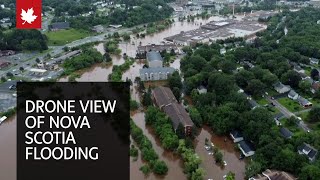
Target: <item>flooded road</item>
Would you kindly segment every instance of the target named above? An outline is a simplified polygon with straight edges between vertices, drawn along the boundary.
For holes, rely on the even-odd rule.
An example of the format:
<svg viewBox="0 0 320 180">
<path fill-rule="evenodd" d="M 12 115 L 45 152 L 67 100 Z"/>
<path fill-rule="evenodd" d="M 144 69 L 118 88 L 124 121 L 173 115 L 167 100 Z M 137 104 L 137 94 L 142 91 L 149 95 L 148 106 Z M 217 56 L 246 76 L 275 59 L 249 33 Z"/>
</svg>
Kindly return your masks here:
<svg viewBox="0 0 320 180">
<path fill-rule="evenodd" d="M 202 161 L 201 167 L 206 170 L 206 174 L 205 179 L 223 179 L 223 176 L 227 174 L 230 171 L 235 173 L 235 179 L 239 180 L 243 180 L 245 177 L 245 167 L 246 163 L 245 160 L 239 160 L 240 155 L 240 151 L 235 148 L 237 144 L 233 143 L 229 137 L 213 135 L 208 127 L 204 127 L 201 131 L 199 135 L 196 139 L 196 148 L 195 146 L 196 153 L 201 157 Z M 216 164 L 213 156 L 208 154 L 208 151 L 204 147 L 206 138 L 213 143 L 216 148 L 217 146 L 219 150 L 223 155 L 223 159 L 228 164 L 224 167 L 220 167 L 222 166 Z"/>
<path fill-rule="evenodd" d="M 11 117 L 13 118 L 8 119 L 1 124 L 0 127 L 0 163 L 0 179 L 3 180 L 16 180 L 16 117 Z"/>
</svg>

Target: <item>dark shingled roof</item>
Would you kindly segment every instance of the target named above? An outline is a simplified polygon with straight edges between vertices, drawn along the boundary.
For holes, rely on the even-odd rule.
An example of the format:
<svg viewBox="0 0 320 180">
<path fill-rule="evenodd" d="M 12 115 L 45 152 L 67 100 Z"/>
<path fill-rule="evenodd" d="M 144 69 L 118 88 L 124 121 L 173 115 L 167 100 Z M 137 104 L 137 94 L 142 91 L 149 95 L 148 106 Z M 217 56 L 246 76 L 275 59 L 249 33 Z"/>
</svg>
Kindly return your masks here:
<svg viewBox="0 0 320 180">
<path fill-rule="evenodd" d="M 243 151 L 245 151 L 247 153 L 251 152 L 249 151 L 254 151 L 253 145 L 249 142 L 247 141 L 243 141 L 239 142 L 239 144 Z"/>
<path fill-rule="evenodd" d="M 312 104 L 311 102 L 304 98 L 300 96 L 298 99 L 298 102 L 302 105 L 304 106 Z"/>
<path fill-rule="evenodd" d="M 66 29 L 70 28 L 70 23 L 68 22 L 55 22 L 57 23 L 52 23 L 51 25 L 51 29 Z"/>
<path fill-rule="evenodd" d="M 163 108 L 164 111 L 169 117 L 172 121 L 174 129 L 176 130 L 178 127 L 180 122 L 184 127 L 188 126 L 192 126 L 194 125 L 189 115 L 181 104 L 175 103 L 171 103 L 173 104 L 168 105 Z"/>
<path fill-rule="evenodd" d="M 293 133 L 286 128 L 282 127 L 280 130 L 281 135 L 285 138 L 291 138 L 293 134 Z"/>
<path fill-rule="evenodd" d="M 239 138 L 243 137 L 242 133 L 240 131 L 234 130 L 229 133 L 235 138 Z"/>
<path fill-rule="evenodd" d="M 318 152 L 317 150 L 308 144 L 307 143 L 303 143 L 302 145 L 298 147 L 298 150 L 301 152 L 305 151 L 310 153 L 306 154 L 310 159 L 314 158 L 317 154 Z"/>
<path fill-rule="evenodd" d="M 164 87 L 160 86 L 162 87 L 158 87 L 153 90 L 153 96 L 155 100 L 156 105 L 160 108 L 167 105 L 171 103 L 177 102 L 176 98 L 175 97 L 170 89 L 171 88 Z"/>
<path fill-rule="evenodd" d="M 149 61 L 153 61 L 158 60 L 163 61 L 163 60 L 160 53 L 159 52 L 151 51 L 146 54 L 148 62 Z"/>
</svg>

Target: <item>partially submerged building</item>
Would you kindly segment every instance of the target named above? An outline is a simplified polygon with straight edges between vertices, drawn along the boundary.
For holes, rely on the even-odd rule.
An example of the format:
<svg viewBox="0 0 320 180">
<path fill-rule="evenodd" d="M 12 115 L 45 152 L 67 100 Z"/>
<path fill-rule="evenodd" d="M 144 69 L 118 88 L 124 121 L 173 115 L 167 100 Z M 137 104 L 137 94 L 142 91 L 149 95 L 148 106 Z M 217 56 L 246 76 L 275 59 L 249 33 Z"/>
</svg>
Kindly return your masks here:
<svg viewBox="0 0 320 180">
<path fill-rule="evenodd" d="M 240 142 L 239 142 L 238 146 L 241 151 L 245 157 L 249 157 L 255 154 L 255 151 L 253 146 L 250 142 L 246 141 L 242 141 Z"/>
<path fill-rule="evenodd" d="M 181 31 L 179 34 L 165 38 L 165 40 L 172 42 L 179 45 L 189 45 L 187 46 L 193 45 L 197 43 L 203 43 L 214 42 L 218 40 L 223 40 L 234 37 L 252 38 L 256 33 L 262 31 L 266 29 L 265 25 L 261 24 L 257 21 L 248 21 L 226 20 L 220 21 L 212 21 L 202 26 L 198 29 L 187 31 Z"/>
<path fill-rule="evenodd" d="M 171 67 L 158 67 L 156 68 L 146 68 L 140 69 L 140 77 L 141 81 L 152 81 L 167 80 L 170 75 L 175 71 L 175 69 Z"/>
<path fill-rule="evenodd" d="M 147 53 L 146 57 L 148 66 L 150 66 L 148 68 L 144 68 L 139 70 L 140 76 L 141 81 L 152 81 L 167 80 L 170 75 L 175 71 L 175 69 L 170 67 L 163 67 L 163 58 L 162 58 L 160 53 L 159 52 L 151 51 Z"/>
<path fill-rule="evenodd" d="M 236 143 L 237 143 L 244 140 L 243 136 L 241 132 L 237 130 L 234 130 L 230 132 L 230 136 L 235 144 Z"/>
<path fill-rule="evenodd" d="M 172 122 L 173 127 L 175 131 L 177 130 L 180 124 L 183 126 L 186 134 L 191 134 L 192 130 L 192 129 L 194 125 L 189 115 L 181 104 L 179 104 L 172 92 L 170 88 L 160 86 L 160 87 L 155 88 L 152 92 L 153 98 L 155 103 L 159 108 L 165 112 Z"/>
</svg>

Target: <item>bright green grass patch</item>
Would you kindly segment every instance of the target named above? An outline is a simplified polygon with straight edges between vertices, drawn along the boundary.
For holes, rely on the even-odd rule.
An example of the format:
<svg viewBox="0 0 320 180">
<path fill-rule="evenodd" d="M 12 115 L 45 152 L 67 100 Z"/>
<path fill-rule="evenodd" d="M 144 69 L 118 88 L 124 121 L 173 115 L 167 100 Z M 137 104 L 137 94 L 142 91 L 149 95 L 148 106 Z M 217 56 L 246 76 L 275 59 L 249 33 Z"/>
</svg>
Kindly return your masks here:
<svg viewBox="0 0 320 180">
<path fill-rule="evenodd" d="M 278 102 L 289 110 L 289 111 L 294 112 L 300 111 L 303 110 L 303 109 L 299 103 L 288 98 L 281 98 L 277 100 L 279 101 Z"/>
<path fill-rule="evenodd" d="M 265 98 L 261 98 L 258 100 L 257 101 L 258 104 L 264 106 L 262 105 L 267 105 L 269 103 Z"/>
<path fill-rule="evenodd" d="M 49 40 L 48 44 L 51 46 L 55 46 L 64 45 L 68 43 L 72 42 L 79 39 L 82 39 L 90 35 L 90 33 L 84 30 L 70 29 L 66 30 L 52 31 L 46 33 L 47 36 Z"/>
</svg>

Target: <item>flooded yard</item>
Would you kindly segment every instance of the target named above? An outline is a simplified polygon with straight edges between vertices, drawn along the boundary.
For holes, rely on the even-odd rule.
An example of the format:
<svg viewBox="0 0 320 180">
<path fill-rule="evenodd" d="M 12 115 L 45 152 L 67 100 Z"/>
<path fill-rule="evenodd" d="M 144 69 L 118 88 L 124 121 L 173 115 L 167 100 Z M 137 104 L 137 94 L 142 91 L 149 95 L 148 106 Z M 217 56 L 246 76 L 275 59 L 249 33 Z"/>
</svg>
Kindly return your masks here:
<svg viewBox="0 0 320 180">
<path fill-rule="evenodd" d="M 235 148 L 237 144 L 233 143 L 229 137 L 223 136 L 218 136 L 213 134 L 208 127 L 206 127 L 201 129 L 200 135 L 196 138 L 196 145 L 195 149 L 197 154 L 199 155 L 202 160 L 201 166 L 206 170 L 206 179 L 223 179 L 223 176 L 227 174 L 230 171 L 234 173 L 237 180 L 242 180 L 246 177 L 244 176 L 246 161 L 244 160 L 239 160 L 240 155 L 240 151 Z M 206 138 L 210 139 L 209 140 L 209 144 L 211 141 L 219 150 L 223 155 L 223 159 L 228 164 L 224 167 L 216 164 L 213 156 L 208 154 L 209 152 L 204 147 Z"/>
</svg>

